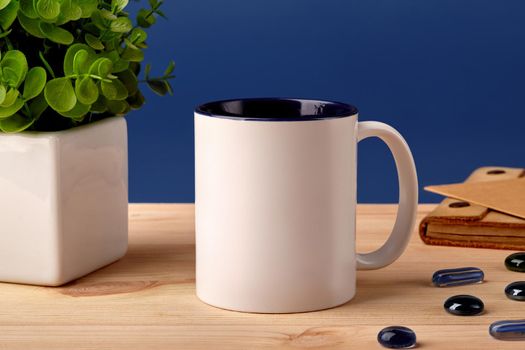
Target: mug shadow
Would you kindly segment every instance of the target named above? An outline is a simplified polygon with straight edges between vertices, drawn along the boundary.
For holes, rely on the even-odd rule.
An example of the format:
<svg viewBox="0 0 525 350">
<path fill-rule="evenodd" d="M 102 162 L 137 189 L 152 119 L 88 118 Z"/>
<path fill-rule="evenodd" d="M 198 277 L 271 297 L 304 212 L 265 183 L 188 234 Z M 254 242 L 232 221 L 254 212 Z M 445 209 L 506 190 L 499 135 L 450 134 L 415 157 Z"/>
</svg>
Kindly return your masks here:
<svg viewBox="0 0 525 350">
<path fill-rule="evenodd" d="M 432 285 L 430 281 L 415 277 L 406 277 L 400 278 L 394 281 L 385 281 L 379 278 L 372 279 L 363 277 L 358 274 L 357 281 L 356 295 L 350 301 L 340 306 L 365 304 L 380 300 L 385 298 L 385 292 L 390 297 L 402 296 L 408 300 L 412 297 L 416 298 L 421 289 L 422 288 L 432 288 Z M 403 285 L 405 288 L 399 288 L 399 285 Z"/>
</svg>

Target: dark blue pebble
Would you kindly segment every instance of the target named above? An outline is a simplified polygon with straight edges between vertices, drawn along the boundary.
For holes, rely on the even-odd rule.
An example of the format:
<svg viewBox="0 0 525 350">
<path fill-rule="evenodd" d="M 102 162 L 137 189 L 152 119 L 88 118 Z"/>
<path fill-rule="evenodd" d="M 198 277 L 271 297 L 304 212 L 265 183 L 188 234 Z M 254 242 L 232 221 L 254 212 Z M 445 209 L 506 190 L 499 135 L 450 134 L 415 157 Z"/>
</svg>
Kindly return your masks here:
<svg viewBox="0 0 525 350">
<path fill-rule="evenodd" d="M 507 269 L 512 271 L 519 272 L 525 272 L 525 252 L 520 252 L 509 255 L 505 260 L 505 265 Z"/>
<path fill-rule="evenodd" d="M 525 320 L 503 320 L 492 323 L 489 328 L 489 332 L 491 336 L 497 339 L 502 340 L 525 340 Z"/>
<path fill-rule="evenodd" d="M 454 315 L 463 316 L 471 316 L 479 314 L 483 312 L 484 308 L 484 304 L 479 298 L 469 295 L 457 295 L 449 298 L 445 301 L 444 305 L 444 309 L 448 312 Z"/>
<path fill-rule="evenodd" d="M 505 289 L 505 293 L 508 298 L 514 300 L 521 301 L 525 301 L 525 281 L 515 281 L 517 282 L 510 283 Z"/>
<path fill-rule="evenodd" d="M 478 268 L 474 267 L 463 267 L 461 268 L 447 269 L 439 270 L 434 273 L 432 277 L 432 282 L 435 286 L 440 287 L 458 286 L 467 284 L 478 283 L 482 282 L 484 278 L 484 274 L 482 270 Z"/>
<path fill-rule="evenodd" d="M 377 339 L 379 343 L 383 346 L 387 348 L 398 349 L 410 348 L 416 345 L 416 335 L 414 331 L 409 328 L 401 326 L 391 326 L 383 329 L 378 333 Z"/>
</svg>

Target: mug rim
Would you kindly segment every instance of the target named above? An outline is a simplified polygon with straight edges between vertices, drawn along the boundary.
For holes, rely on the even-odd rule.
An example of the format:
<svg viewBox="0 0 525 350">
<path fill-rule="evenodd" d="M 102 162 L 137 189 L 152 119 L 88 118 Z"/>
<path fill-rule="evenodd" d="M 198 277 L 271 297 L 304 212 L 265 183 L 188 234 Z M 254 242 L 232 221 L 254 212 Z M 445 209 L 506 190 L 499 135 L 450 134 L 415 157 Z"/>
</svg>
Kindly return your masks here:
<svg viewBox="0 0 525 350">
<path fill-rule="evenodd" d="M 205 116 L 217 118 L 244 121 L 264 121 L 268 122 L 273 121 L 301 121 L 318 120 L 335 119 L 356 116 L 359 110 L 354 106 L 350 104 L 331 100 L 288 97 L 258 97 L 256 98 L 239 98 L 211 101 L 200 105 L 195 108 L 195 113 Z M 282 104 L 288 102 L 297 106 L 297 103 L 302 104 L 310 104 L 317 109 L 315 114 L 310 111 L 304 113 L 297 109 L 298 115 L 290 116 L 285 113 L 281 116 L 262 116 L 239 112 L 238 113 L 225 111 L 225 105 L 233 103 L 241 104 L 250 103 L 270 102 Z M 327 105 L 331 108 L 331 112 L 324 110 Z"/>
</svg>

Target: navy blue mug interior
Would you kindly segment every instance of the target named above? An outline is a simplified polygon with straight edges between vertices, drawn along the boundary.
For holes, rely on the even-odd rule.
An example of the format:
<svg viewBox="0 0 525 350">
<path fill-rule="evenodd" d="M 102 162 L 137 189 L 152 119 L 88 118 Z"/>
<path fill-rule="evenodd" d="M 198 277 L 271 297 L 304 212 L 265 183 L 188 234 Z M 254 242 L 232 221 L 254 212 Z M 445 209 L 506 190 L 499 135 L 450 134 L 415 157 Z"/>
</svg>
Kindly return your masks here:
<svg viewBox="0 0 525 350">
<path fill-rule="evenodd" d="M 317 120 L 347 117 L 357 114 L 357 108 L 351 105 L 338 102 L 319 100 L 288 98 L 249 98 L 245 99 L 241 99 L 217 101 L 204 104 L 196 108 L 196 112 L 207 116 L 240 120 L 271 121 L 294 121 Z"/>
</svg>

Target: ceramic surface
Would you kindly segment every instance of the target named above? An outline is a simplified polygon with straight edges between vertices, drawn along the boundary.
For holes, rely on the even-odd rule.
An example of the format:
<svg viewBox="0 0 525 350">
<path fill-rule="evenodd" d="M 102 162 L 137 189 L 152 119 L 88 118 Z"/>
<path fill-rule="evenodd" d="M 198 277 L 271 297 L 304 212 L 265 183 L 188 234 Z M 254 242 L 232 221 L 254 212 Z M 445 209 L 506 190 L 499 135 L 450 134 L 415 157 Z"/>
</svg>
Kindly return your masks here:
<svg viewBox="0 0 525 350">
<path fill-rule="evenodd" d="M 107 119 L 93 124 L 59 132 L 45 133 L 0 134 L 0 220 L 0 281 L 54 286 L 63 284 L 104 266 L 122 257 L 127 249 L 128 217 L 128 188 L 127 129 L 125 119 L 120 117 Z"/>
<path fill-rule="evenodd" d="M 196 273 L 197 295 L 205 302 L 222 308 L 250 312 L 282 313 L 318 310 L 343 304 L 354 296 L 356 288 L 356 269 L 374 269 L 388 265 L 400 255 L 406 246 L 415 223 L 417 204 L 417 181 L 414 164 L 408 146 L 397 132 L 385 124 L 374 122 L 358 123 L 357 110 L 351 106 L 323 101 L 293 100 L 289 106 L 285 100 L 259 99 L 246 101 L 227 101 L 221 105 L 206 104 L 195 112 L 196 220 Z M 393 152 L 399 173 L 400 189 L 400 208 L 393 232 L 385 245 L 377 251 L 367 254 L 355 254 L 356 154 L 358 140 L 372 136 L 381 137 Z M 212 111 L 223 108 L 218 115 Z M 279 118 L 280 110 L 287 114 Z M 354 113 L 344 115 L 341 111 Z M 268 101 L 272 106 L 263 106 Z"/>
</svg>

